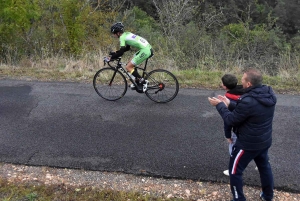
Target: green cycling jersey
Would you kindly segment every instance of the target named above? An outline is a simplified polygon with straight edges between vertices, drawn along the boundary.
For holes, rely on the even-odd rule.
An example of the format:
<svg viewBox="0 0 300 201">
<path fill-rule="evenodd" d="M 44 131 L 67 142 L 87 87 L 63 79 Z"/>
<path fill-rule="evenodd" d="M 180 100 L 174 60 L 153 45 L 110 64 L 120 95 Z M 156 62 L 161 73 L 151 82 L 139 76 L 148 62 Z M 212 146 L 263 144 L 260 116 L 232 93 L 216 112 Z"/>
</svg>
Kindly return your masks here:
<svg viewBox="0 0 300 201">
<path fill-rule="evenodd" d="M 150 49 L 151 49 L 151 46 L 146 39 L 143 38 L 130 32 L 125 32 L 120 36 L 119 41 L 120 39 L 120 46 L 123 47 L 127 46 L 128 45 L 136 48 L 140 50 L 145 48 Z"/>
</svg>

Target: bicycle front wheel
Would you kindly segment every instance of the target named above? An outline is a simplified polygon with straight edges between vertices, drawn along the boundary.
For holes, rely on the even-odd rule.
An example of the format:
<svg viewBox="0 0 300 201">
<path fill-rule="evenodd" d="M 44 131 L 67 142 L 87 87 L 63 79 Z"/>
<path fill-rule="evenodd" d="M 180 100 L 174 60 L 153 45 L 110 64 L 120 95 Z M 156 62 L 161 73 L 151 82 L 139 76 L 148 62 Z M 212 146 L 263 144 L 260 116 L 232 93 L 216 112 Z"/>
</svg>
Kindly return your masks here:
<svg viewBox="0 0 300 201">
<path fill-rule="evenodd" d="M 93 85 L 95 90 L 99 96 L 107 100 L 112 101 L 118 100 L 124 96 L 127 90 L 127 82 L 124 75 L 122 73 L 115 69 L 111 68 L 103 68 L 98 71 L 95 75 L 93 79 Z"/>
<path fill-rule="evenodd" d="M 176 77 L 170 72 L 166 70 L 162 69 L 157 69 L 150 72 L 150 73 L 146 75 L 146 79 L 149 81 L 146 92 L 145 93 L 149 98 L 155 102 L 160 103 L 166 103 L 172 100 L 177 96 L 179 89 L 179 84 Z"/>
</svg>

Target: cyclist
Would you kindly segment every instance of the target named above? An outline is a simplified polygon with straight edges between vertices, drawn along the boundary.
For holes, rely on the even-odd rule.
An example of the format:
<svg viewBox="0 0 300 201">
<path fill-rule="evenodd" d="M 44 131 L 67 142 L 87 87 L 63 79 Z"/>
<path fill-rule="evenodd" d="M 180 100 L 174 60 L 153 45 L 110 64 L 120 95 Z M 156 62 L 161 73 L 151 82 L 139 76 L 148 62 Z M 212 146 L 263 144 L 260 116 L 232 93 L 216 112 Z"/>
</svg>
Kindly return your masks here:
<svg viewBox="0 0 300 201">
<path fill-rule="evenodd" d="M 153 55 L 153 51 L 151 46 L 148 42 L 148 41 L 141 37 L 130 32 L 124 32 L 124 26 L 122 22 L 117 22 L 111 26 L 111 33 L 117 38 L 119 38 L 120 44 L 120 50 L 113 52 L 110 53 L 110 57 L 107 59 L 111 60 L 115 59 L 123 55 L 126 51 L 130 50 L 131 46 L 136 48 L 139 50 L 134 55 L 132 59 L 128 62 L 126 66 L 126 70 L 131 74 L 131 78 L 139 85 L 143 85 L 144 81 L 139 74 L 135 68 L 135 66 L 139 65 L 140 64 L 148 58 L 149 58 Z M 134 89 L 134 85 L 132 83 L 131 88 Z"/>
</svg>

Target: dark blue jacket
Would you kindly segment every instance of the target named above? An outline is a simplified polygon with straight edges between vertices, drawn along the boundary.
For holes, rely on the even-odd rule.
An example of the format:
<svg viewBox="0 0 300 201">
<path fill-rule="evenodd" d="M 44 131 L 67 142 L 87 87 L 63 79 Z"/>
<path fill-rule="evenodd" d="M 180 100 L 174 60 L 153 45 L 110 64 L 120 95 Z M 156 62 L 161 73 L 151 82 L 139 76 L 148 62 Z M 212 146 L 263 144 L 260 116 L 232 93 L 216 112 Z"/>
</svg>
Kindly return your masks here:
<svg viewBox="0 0 300 201">
<path fill-rule="evenodd" d="M 234 126 L 236 129 L 235 133 L 237 134 L 238 138 L 235 145 L 239 148 L 245 150 L 259 150 L 267 148 L 271 146 L 272 142 L 272 124 L 276 102 L 277 100 L 275 95 L 271 87 L 264 85 L 260 85 L 255 87 L 250 87 L 245 90 L 245 94 L 240 97 L 236 103 L 230 102 L 228 109 L 224 103 L 219 103 L 216 107 L 223 119 L 226 124 Z"/>
</svg>

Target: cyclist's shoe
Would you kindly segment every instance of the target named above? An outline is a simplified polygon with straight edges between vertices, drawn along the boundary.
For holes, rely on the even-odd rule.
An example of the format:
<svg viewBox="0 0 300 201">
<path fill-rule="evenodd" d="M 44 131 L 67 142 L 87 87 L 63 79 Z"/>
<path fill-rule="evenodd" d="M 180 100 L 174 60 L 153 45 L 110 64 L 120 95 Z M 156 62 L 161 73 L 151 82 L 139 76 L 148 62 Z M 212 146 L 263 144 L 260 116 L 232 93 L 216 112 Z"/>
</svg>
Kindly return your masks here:
<svg viewBox="0 0 300 201">
<path fill-rule="evenodd" d="M 273 201 L 271 200 L 267 200 L 264 196 L 263 192 L 261 192 L 260 195 L 260 199 L 263 201 Z"/>
<path fill-rule="evenodd" d="M 137 89 L 136 88 L 134 84 L 131 84 L 129 87 L 133 90 Z"/>
<path fill-rule="evenodd" d="M 144 82 L 143 87 L 143 91 L 144 93 L 147 89 L 147 88 L 149 81 L 147 80 L 142 81 Z"/>
<path fill-rule="evenodd" d="M 143 92 L 143 87 L 139 84 L 137 84 L 138 89 L 137 87 L 136 89 L 136 86 L 133 84 L 131 84 L 130 87 L 132 90 L 137 90 L 139 92 Z"/>
</svg>

